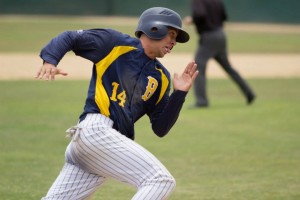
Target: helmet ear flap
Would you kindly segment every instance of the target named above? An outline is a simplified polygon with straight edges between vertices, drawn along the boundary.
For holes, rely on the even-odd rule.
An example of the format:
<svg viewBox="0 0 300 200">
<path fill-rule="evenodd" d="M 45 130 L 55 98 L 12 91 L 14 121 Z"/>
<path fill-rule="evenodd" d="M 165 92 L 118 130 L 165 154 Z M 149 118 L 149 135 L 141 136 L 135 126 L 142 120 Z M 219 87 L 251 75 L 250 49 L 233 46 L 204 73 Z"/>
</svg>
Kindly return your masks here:
<svg viewBox="0 0 300 200">
<path fill-rule="evenodd" d="M 156 23 L 152 24 L 148 27 L 147 26 L 148 31 L 145 31 L 145 34 L 149 36 L 150 38 L 158 40 L 163 38 L 167 35 L 168 31 L 168 27 L 164 25 L 160 24 L 154 24 Z"/>
</svg>

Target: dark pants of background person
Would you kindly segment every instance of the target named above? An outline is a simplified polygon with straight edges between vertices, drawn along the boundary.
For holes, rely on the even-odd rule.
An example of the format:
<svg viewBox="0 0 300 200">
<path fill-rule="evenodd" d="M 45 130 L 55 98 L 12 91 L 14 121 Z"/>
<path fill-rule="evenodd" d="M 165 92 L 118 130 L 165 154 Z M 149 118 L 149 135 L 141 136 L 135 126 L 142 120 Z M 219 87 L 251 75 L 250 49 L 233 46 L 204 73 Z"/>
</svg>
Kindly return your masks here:
<svg viewBox="0 0 300 200">
<path fill-rule="evenodd" d="M 228 59 L 226 39 L 226 35 L 222 29 L 209 32 L 202 33 L 200 38 L 197 51 L 195 56 L 195 60 L 197 64 L 198 69 L 200 73 L 196 79 L 194 86 L 194 90 L 196 99 L 196 106 L 201 106 L 205 107 L 209 105 L 209 102 L 207 97 L 206 84 L 206 71 L 207 63 L 209 59 L 214 58 L 221 66 L 232 79 L 239 87 L 245 96 L 247 100 L 248 104 L 250 104 L 254 98 L 254 94 L 251 89 L 243 78 L 239 74 L 236 70 L 234 70 L 230 63 Z"/>
</svg>

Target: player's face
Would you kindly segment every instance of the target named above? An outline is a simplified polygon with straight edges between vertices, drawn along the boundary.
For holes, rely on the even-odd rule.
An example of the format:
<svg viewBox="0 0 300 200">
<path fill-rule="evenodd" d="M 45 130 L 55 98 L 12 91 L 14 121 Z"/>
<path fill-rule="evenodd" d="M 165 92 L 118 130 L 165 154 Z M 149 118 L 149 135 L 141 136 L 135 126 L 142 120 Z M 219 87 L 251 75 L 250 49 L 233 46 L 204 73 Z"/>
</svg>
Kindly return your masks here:
<svg viewBox="0 0 300 200">
<path fill-rule="evenodd" d="M 165 38 L 164 37 L 161 41 L 160 39 L 161 46 L 160 44 L 160 53 L 161 57 L 165 57 L 163 56 L 167 54 L 167 53 L 171 53 L 171 51 L 176 44 L 176 39 L 178 34 L 176 29 L 170 28 L 169 27 L 168 33 Z"/>
<path fill-rule="evenodd" d="M 144 48 L 146 55 L 153 59 L 157 58 L 161 58 L 163 57 L 168 53 L 170 53 L 173 48 L 176 44 L 176 40 L 178 33 L 177 29 L 171 28 L 169 28 L 168 31 L 167 35 L 162 39 L 160 40 L 155 40 L 148 37 L 144 34 L 142 34 L 141 38 L 142 44 Z"/>
<path fill-rule="evenodd" d="M 176 44 L 176 38 L 178 34 L 177 31 L 178 33 L 177 29 L 171 28 L 169 28 L 168 31 L 168 33 L 163 39 L 159 40 L 154 40 L 153 43 L 153 50 L 155 51 L 156 57 L 160 58 L 164 57 L 167 53 L 171 53 L 171 51 Z"/>
</svg>

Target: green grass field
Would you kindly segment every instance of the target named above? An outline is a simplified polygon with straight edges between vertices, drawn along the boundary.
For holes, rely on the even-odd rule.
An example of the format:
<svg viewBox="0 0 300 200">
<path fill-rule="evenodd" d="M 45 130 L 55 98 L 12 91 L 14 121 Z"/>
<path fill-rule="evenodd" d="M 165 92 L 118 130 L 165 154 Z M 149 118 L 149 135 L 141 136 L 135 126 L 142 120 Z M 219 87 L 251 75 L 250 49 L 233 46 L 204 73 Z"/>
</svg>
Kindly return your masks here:
<svg viewBox="0 0 300 200">
<path fill-rule="evenodd" d="M 193 97 L 190 92 L 177 124 L 165 138 L 157 138 L 151 131 L 148 118 L 144 118 L 136 124 L 136 141 L 144 146 L 156 155 L 168 168 L 177 180 L 177 188 L 171 199 L 176 200 L 197 200 L 201 199 L 210 200 L 216 199 L 261 200 L 295 200 L 300 198 L 300 147 L 299 122 L 300 106 L 299 79 L 272 79 L 266 80 L 254 79 L 250 81 L 258 96 L 257 102 L 250 106 L 246 106 L 243 97 L 231 81 L 224 79 L 217 79 L 209 81 L 209 88 L 212 108 L 195 110 L 188 109 L 188 105 L 192 103 Z M 63 165 L 64 151 L 68 141 L 65 137 L 65 130 L 70 126 L 75 124 L 83 106 L 88 81 L 58 81 L 54 82 L 34 81 L 0 81 L 0 137 L 0 168 L 1 172 L 0 193 L 0 199 L 11 200 L 25 200 L 38 199 L 43 196 Z M 93 199 L 109 199 L 113 200 L 130 199 L 135 190 L 131 187 L 112 180 L 96 193 Z"/>
<path fill-rule="evenodd" d="M 24 16 L 18 17 L 4 16 L 0 17 L 0 28 L 1 26 L 0 37 L 1 41 L 0 46 L 0 52 L 39 52 L 42 47 L 53 37 L 66 30 L 73 30 L 95 28 L 113 28 L 128 34 L 133 35 L 136 27 L 134 19 L 124 20 L 125 19 L 116 20 L 112 23 L 108 20 L 100 17 L 96 18 L 60 17 L 52 17 L 34 16 L 28 17 Z M 255 30 L 243 31 L 228 29 L 227 33 L 230 52 L 235 53 L 300 53 L 300 31 L 290 32 L 273 32 L 271 29 L 263 28 L 264 30 L 256 33 Z M 197 45 L 198 36 L 195 33 L 194 26 L 189 26 L 184 28 L 189 32 L 191 39 L 188 45 L 180 45 L 176 46 L 175 52 L 189 52 L 193 53 Z M 282 27 L 282 29 L 286 29 L 286 27 Z"/>
<path fill-rule="evenodd" d="M 247 106 L 243 97 L 235 85 L 228 79 L 210 79 L 208 88 L 211 105 L 210 109 L 187 109 L 193 102 L 193 93 L 190 92 L 177 123 L 166 137 L 158 138 L 152 132 L 147 118 L 142 118 L 136 125 L 136 141 L 144 146 L 161 160 L 177 180 L 177 187 L 170 200 L 300 200 L 300 126 L 299 122 L 300 106 L 300 78 L 288 79 L 249 79 L 250 83 L 258 97 L 252 106 Z M 0 200 L 25 200 L 40 199 L 47 191 L 59 172 L 64 162 L 64 152 L 69 140 L 65 136 L 65 130 L 76 123 L 77 119 L 83 108 L 89 80 L 57 81 L 53 82 L 21 80 L 17 81 L 0 81 Z M 50 39 L 64 30 L 70 30 L 101 27 L 112 27 L 131 34 L 135 26 L 125 23 L 124 25 L 116 24 L 109 25 L 107 22 L 74 18 L 42 17 L 0 17 L 0 53 L 32 52 L 37 54 Z M 249 32 L 228 30 L 230 52 L 241 53 L 300 53 L 300 33 Z M 106 183 L 91 199 L 119 200 L 130 199 L 136 190 L 127 185 L 111 180 Z M 194 52 L 197 38 L 192 27 L 188 27 L 191 37 L 190 45 L 178 45 L 177 52 Z"/>
</svg>

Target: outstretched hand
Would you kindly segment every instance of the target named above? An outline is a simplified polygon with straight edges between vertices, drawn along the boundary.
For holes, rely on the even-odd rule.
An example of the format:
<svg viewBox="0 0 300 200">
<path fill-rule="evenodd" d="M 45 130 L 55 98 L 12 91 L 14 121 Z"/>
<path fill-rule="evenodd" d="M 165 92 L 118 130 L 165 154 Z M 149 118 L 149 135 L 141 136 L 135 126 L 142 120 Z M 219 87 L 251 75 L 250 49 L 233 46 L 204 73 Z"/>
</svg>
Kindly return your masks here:
<svg viewBox="0 0 300 200">
<path fill-rule="evenodd" d="M 52 64 L 45 62 L 44 62 L 43 66 L 40 68 L 36 74 L 35 78 L 38 79 L 50 80 L 54 80 L 56 75 L 61 75 L 66 76 L 69 74 L 63 71 L 64 70 L 59 69 Z"/>
<path fill-rule="evenodd" d="M 192 16 L 186 16 L 186 18 L 185 16 L 183 20 L 184 24 L 188 25 L 192 25 L 193 24 L 193 20 Z"/>
<path fill-rule="evenodd" d="M 197 63 L 196 65 L 194 61 L 190 61 L 192 62 L 189 62 L 184 71 L 180 76 L 176 73 L 174 74 L 173 85 L 174 89 L 177 90 L 185 91 L 187 92 L 191 88 L 193 83 L 195 79 L 199 73 L 199 71 L 195 69 L 197 69 Z"/>
</svg>

